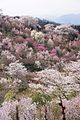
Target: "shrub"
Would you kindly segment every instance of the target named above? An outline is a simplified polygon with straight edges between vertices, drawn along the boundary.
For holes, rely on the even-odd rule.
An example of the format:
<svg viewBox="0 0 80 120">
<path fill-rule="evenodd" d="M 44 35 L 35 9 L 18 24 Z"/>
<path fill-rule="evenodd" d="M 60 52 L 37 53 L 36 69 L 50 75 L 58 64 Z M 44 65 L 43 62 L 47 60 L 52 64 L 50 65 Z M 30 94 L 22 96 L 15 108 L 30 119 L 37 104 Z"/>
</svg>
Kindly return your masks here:
<svg viewBox="0 0 80 120">
<path fill-rule="evenodd" d="M 68 36 L 68 39 L 72 41 L 79 36 L 75 33 L 71 32 L 70 32 Z"/>
<path fill-rule="evenodd" d="M 15 98 L 15 94 L 14 91 L 10 90 L 5 94 L 4 99 L 6 101 L 10 101 Z"/>
<path fill-rule="evenodd" d="M 21 82 L 18 88 L 18 91 L 21 92 L 22 92 L 28 89 L 28 85 L 23 81 L 24 82 Z"/>
<path fill-rule="evenodd" d="M 52 100 L 50 96 L 44 93 L 36 92 L 38 93 L 35 93 L 32 97 L 32 98 L 33 103 L 36 103 L 37 107 L 40 111 L 39 110 L 40 114 L 40 120 L 42 118 L 41 109 L 42 106 L 44 109 L 44 119 L 47 120 L 48 120 L 48 110 L 47 103 L 51 101 Z"/>
<path fill-rule="evenodd" d="M 42 69 L 42 68 L 37 66 L 34 62 L 33 64 L 24 64 L 24 65 L 27 69 L 28 70 L 32 72 L 39 71 L 43 70 Z"/>
<path fill-rule="evenodd" d="M 54 43 L 52 39 L 49 39 L 47 42 L 47 47 L 50 49 L 54 48 Z"/>
<path fill-rule="evenodd" d="M 51 97 L 49 95 L 42 93 L 39 92 L 35 93 L 32 97 L 33 102 L 34 102 L 38 105 L 45 105 L 46 103 L 51 101 Z"/>
<path fill-rule="evenodd" d="M 77 96 L 78 92 L 73 90 L 73 91 L 68 92 L 66 95 L 68 99 L 71 99 Z"/>
</svg>

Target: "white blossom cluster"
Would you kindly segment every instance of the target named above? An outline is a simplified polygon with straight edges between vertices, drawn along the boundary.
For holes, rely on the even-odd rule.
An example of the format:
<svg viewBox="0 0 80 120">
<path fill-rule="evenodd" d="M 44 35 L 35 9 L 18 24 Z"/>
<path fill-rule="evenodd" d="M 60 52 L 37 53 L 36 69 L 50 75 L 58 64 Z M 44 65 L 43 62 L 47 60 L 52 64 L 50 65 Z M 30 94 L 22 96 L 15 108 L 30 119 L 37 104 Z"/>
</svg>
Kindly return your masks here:
<svg viewBox="0 0 80 120">
<path fill-rule="evenodd" d="M 46 69 L 44 70 L 43 70 L 39 72 L 37 72 L 38 77 L 39 75 L 39 79 L 41 79 L 43 81 L 48 82 L 52 82 L 53 83 L 56 79 L 56 82 L 60 83 L 61 77 L 60 71 L 59 73 L 57 70 L 50 69 Z"/>
<path fill-rule="evenodd" d="M 6 78 L 2 78 L 1 76 L 0 80 L 0 84 L 7 83 L 8 82 Z"/>
<path fill-rule="evenodd" d="M 41 65 L 40 61 L 35 61 L 35 65 L 36 64 L 38 68 L 42 66 Z"/>
<path fill-rule="evenodd" d="M 7 37 L 3 39 L 2 42 L 2 43 L 6 43 L 11 42 L 11 41 L 12 40 Z"/>
<path fill-rule="evenodd" d="M 37 31 L 36 30 L 32 30 L 31 33 L 31 35 L 34 39 L 35 37 L 35 35 Z"/>
<path fill-rule="evenodd" d="M 35 37 L 35 41 L 36 40 L 39 42 L 44 42 L 44 34 L 41 32 L 37 32 L 36 30 L 32 30 L 34 31 L 31 31 L 31 35 L 34 39 Z"/>
<path fill-rule="evenodd" d="M 78 62 L 72 62 L 68 64 L 65 64 L 64 70 L 66 70 L 62 73 L 57 70 L 51 69 L 46 69 L 39 72 L 37 72 L 37 76 L 38 82 L 40 80 L 41 81 L 47 85 L 48 87 L 57 85 L 62 87 L 66 92 L 67 90 L 67 92 L 72 90 L 79 91 L 80 91 L 80 84 L 79 86 L 80 80 L 79 82 L 80 76 L 80 61 L 76 61 Z M 34 79 L 36 79 L 35 77 Z M 55 90 L 55 87 L 54 88 Z"/>
<path fill-rule="evenodd" d="M 80 73 L 80 60 L 79 60 L 76 62 L 72 61 L 69 63 L 65 65 L 65 70 L 68 70 L 70 72 L 78 72 L 79 71 Z"/>
<path fill-rule="evenodd" d="M 52 31 L 55 29 L 55 25 L 51 24 L 47 24 L 44 26 L 46 31 L 49 31 L 47 30 Z"/>
<path fill-rule="evenodd" d="M 20 61 L 16 61 L 14 62 L 9 64 L 9 66 L 7 68 L 7 73 L 11 75 L 19 76 L 20 75 L 25 76 L 27 72 L 27 69 L 22 65 L 23 64 L 18 62 Z"/>
<path fill-rule="evenodd" d="M 54 31 L 55 32 L 61 34 L 66 33 L 64 34 L 68 34 L 70 32 L 77 33 L 78 31 L 72 28 L 71 25 L 65 25 L 67 24 L 63 25 L 65 24 L 58 26 L 57 26 Z"/>
<path fill-rule="evenodd" d="M 3 50 L 5 51 L 2 51 L 1 55 L 2 57 L 6 57 L 8 59 L 6 60 L 15 61 L 16 59 L 16 57 L 12 54 L 10 54 L 12 53 L 7 50 Z"/>
</svg>

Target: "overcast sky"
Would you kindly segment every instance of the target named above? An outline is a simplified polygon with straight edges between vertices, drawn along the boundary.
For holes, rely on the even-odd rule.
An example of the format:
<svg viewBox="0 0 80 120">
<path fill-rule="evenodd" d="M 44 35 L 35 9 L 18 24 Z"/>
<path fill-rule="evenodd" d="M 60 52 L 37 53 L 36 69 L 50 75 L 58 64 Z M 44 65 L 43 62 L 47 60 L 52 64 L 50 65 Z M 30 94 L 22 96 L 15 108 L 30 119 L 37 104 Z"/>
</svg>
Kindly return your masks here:
<svg viewBox="0 0 80 120">
<path fill-rule="evenodd" d="M 4 14 L 13 15 L 24 15 L 39 16 L 51 16 L 49 15 L 56 16 L 60 16 L 66 14 L 70 14 L 74 13 L 76 14 L 80 13 L 80 0 L 0 0 L 0 9 L 2 9 Z"/>
</svg>

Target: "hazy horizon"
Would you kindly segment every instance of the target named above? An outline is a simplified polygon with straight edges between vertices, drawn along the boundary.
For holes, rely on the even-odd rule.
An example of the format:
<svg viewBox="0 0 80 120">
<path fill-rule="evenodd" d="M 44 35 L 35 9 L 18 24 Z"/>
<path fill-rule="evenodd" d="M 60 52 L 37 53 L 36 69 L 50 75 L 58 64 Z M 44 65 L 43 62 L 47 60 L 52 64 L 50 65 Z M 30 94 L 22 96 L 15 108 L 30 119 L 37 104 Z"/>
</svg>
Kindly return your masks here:
<svg viewBox="0 0 80 120">
<path fill-rule="evenodd" d="M 2 9 L 3 13 L 3 14 L 10 15 L 14 15 L 12 16 L 18 15 L 20 16 L 25 15 L 42 17 L 49 16 L 55 16 L 53 17 L 61 16 L 67 14 L 79 14 L 80 12 L 80 0 L 59 0 L 61 1 L 57 0 L 56 1 L 54 0 L 49 1 L 47 0 L 48 1 L 44 0 L 13 0 L 15 1 L 7 0 L 0 0 L 0 9 Z"/>
</svg>

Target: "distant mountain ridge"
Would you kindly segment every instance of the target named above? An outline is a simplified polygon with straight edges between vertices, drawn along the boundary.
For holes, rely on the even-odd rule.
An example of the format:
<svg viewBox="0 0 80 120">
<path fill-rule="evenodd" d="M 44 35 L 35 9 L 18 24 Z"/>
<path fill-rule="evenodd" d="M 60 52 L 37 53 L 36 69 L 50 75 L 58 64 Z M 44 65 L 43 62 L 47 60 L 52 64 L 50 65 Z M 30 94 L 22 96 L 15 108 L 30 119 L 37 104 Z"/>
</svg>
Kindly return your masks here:
<svg viewBox="0 0 80 120">
<path fill-rule="evenodd" d="M 48 17 L 49 20 L 54 21 L 58 23 L 65 24 L 71 24 L 80 25 L 80 14 L 66 14 L 68 15 L 64 15 L 59 17 L 50 17 L 52 16 Z"/>
</svg>

